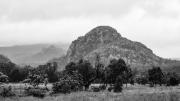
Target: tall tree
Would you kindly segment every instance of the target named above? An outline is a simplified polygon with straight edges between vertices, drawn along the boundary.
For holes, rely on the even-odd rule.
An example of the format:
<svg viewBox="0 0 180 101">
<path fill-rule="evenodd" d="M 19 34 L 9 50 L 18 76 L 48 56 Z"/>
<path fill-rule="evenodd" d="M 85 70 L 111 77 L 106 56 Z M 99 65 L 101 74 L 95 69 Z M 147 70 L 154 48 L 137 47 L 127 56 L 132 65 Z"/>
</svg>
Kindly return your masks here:
<svg viewBox="0 0 180 101">
<path fill-rule="evenodd" d="M 153 67 L 153 68 L 148 70 L 149 81 L 151 82 L 152 86 L 154 86 L 156 84 L 160 84 L 161 85 L 163 81 L 163 76 L 164 76 L 162 71 L 160 67 Z"/>
<path fill-rule="evenodd" d="M 106 72 L 107 78 L 106 78 L 108 83 L 114 84 L 116 82 L 116 78 L 120 75 L 123 76 L 121 77 L 125 79 L 123 81 L 124 83 L 126 78 L 127 79 L 129 77 L 128 72 L 129 74 L 128 70 L 129 70 L 124 60 L 122 59 L 117 59 L 119 60 L 114 59 L 110 61 L 110 63 L 106 69 Z"/>
<path fill-rule="evenodd" d="M 83 84 L 86 90 L 87 89 L 88 89 L 90 85 L 95 79 L 96 77 L 95 70 L 92 66 L 89 61 L 85 60 L 80 60 L 77 65 L 78 71 L 79 74 L 82 75 Z"/>
</svg>

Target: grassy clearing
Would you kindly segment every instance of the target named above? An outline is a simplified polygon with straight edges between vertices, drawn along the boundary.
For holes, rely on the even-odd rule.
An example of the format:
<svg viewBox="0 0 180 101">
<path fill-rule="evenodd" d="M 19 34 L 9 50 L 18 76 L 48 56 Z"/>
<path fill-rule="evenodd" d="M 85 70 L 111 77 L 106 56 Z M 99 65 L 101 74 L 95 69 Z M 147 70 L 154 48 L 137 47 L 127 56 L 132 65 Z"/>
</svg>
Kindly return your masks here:
<svg viewBox="0 0 180 101">
<path fill-rule="evenodd" d="M 77 93 L 66 94 L 68 95 L 61 94 L 54 96 L 48 96 L 42 99 L 33 97 L 20 97 L 5 98 L 1 100 L 4 101 L 180 101 L 180 93 L 175 92 L 159 93 L 149 93 L 139 94 L 141 93 L 133 94 L 128 94 L 118 93 L 118 94 L 106 92 L 95 92 L 97 93 L 91 92 L 75 92 Z"/>
<path fill-rule="evenodd" d="M 24 97 L 19 97 L 3 98 L 1 96 L 0 101 L 180 101 L 180 86 L 174 87 L 157 87 L 151 88 L 147 86 L 143 86 L 139 85 L 131 86 L 130 85 L 126 88 L 125 86 L 122 93 L 116 93 L 104 91 L 102 92 L 89 92 L 85 91 L 79 92 L 74 92 L 70 94 L 59 94 L 51 96 L 47 96 L 43 98 L 38 98 L 30 96 Z"/>
</svg>

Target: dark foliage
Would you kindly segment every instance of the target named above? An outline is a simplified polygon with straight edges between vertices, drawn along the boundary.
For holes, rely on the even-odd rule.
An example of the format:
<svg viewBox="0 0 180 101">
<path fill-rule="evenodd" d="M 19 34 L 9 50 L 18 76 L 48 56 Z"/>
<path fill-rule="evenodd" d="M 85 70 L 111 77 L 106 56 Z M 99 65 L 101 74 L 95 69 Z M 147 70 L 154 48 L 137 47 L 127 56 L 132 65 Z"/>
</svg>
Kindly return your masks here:
<svg viewBox="0 0 180 101">
<path fill-rule="evenodd" d="M 47 75 L 48 81 L 53 83 L 54 82 L 58 81 L 58 76 L 57 67 L 57 63 L 55 62 L 51 63 L 48 63 L 44 65 L 39 65 L 36 69 L 36 71 L 40 73 L 42 75 Z"/>
<path fill-rule="evenodd" d="M 105 90 L 106 89 L 106 85 L 102 85 L 98 88 L 100 88 L 100 90 Z"/>
<path fill-rule="evenodd" d="M 161 85 L 163 82 L 163 76 L 164 76 L 162 71 L 160 67 L 153 67 L 153 68 L 148 70 L 149 81 L 152 85 L 159 84 Z"/>
<path fill-rule="evenodd" d="M 110 61 L 110 63 L 106 69 L 105 73 L 106 75 L 106 83 L 115 84 L 116 82 L 117 77 L 120 76 L 121 76 L 122 82 L 128 84 L 126 83 L 130 83 L 133 79 L 132 71 L 131 70 L 126 64 L 123 59 L 119 59 L 119 60 L 114 59 Z"/>
<path fill-rule="evenodd" d="M 146 85 L 144 84 L 148 84 L 148 82 L 149 82 L 147 77 L 145 76 L 141 76 L 136 78 L 136 82 L 139 84 Z"/>
<path fill-rule="evenodd" d="M 12 90 L 11 86 L 7 87 L 3 87 L 1 93 L 0 91 L 0 96 L 5 97 L 15 96 L 15 94 L 16 93 L 12 92 Z"/>
<path fill-rule="evenodd" d="M 7 76 L 0 72 L 0 82 L 2 82 L 6 83 L 10 80 L 8 80 L 8 76 Z"/>
<path fill-rule="evenodd" d="M 87 89 L 88 89 L 90 84 L 96 79 L 96 74 L 95 70 L 90 63 L 91 62 L 89 62 L 85 60 L 80 60 L 78 64 L 77 63 L 78 71 L 78 72 L 81 76 L 82 74 L 82 82 L 86 90 Z"/>
<path fill-rule="evenodd" d="M 46 93 L 46 90 L 45 90 L 41 88 L 34 88 L 28 87 L 30 88 L 25 89 L 25 94 L 28 96 L 32 96 L 41 98 L 45 97 Z"/>
<path fill-rule="evenodd" d="M 115 87 L 112 86 L 108 87 L 108 91 L 111 92 L 114 88 Z"/>
<path fill-rule="evenodd" d="M 1 72 L 5 75 L 7 75 L 10 79 L 10 81 L 12 76 L 11 75 L 12 69 L 13 71 L 16 67 L 17 68 L 15 64 L 11 62 L 6 62 L 8 63 L 0 63 L 0 72 Z"/>
<path fill-rule="evenodd" d="M 91 88 L 93 92 L 99 92 L 101 89 L 98 87 L 93 87 Z"/>
<path fill-rule="evenodd" d="M 68 63 L 65 67 L 65 69 L 66 73 L 71 74 L 75 71 L 77 71 L 78 68 L 77 67 L 76 63 L 72 62 Z"/>
<path fill-rule="evenodd" d="M 70 74 L 72 75 L 66 74 L 64 74 L 64 76 L 60 78 L 59 82 L 54 83 L 52 89 L 53 89 L 53 93 L 66 93 L 64 94 L 69 93 L 71 92 L 74 91 L 82 90 L 82 82 L 80 81 L 82 81 L 80 77 L 81 77 L 77 72 L 75 73 Z"/>
<path fill-rule="evenodd" d="M 91 83 L 95 81 L 94 80 L 98 79 L 97 78 L 97 69 L 93 68 L 89 61 L 81 59 L 82 60 L 78 60 L 80 61 L 76 63 L 71 62 L 68 64 L 67 65 L 64 72 L 66 72 L 67 75 L 73 75 L 71 74 L 75 72 L 80 75 L 82 85 L 86 88 L 84 89 L 88 89 Z"/>
<path fill-rule="evenodd" d="M 144 85 L 149 83 L 148 72 L 146 71 L 144 71 L 142 72 L 134 78 L 137 78 L 135 79 L 136 83 L 143 85 Z"/>
<path fill-rule="evenodd" d="M 180 84 L 180 80 L 179 82 L 180 78 L 177 74 L 173 72 L 174 73 L 167 73 L 165 77 L 166 77 L 166 85 L 169 86 L 176 86 Z"/>
<path fill-rule="evenodd" d="M 9 77 L 9 81 L 12 82 L 18 82 L 24 80 L 26 77 L 27 79 L 28 73 L 31 68 L 30 66 L 21 67 L 21 68 L 14 64 L 14 63 L 9 62 L 7 63 L 0 63 L 0 72 L 1 72 Z"/>
<path fill-rule="evenodd" d="M 71 88 L 69 84 L 67 83 L 69 82 L 64 81 L 58 82 L 57 82 L 53 84 L 53 89 L 52 87 L 53 93 L 62 93 L 67 94 L 65 93 L 70 93 L 71 89 L 69 88 Z"/>
<path fill-rule="evenodd" d="M 114 85 L 114 92 L 121 92 L 122 91 L 123 81 L 121 80 L 123 80 L 121 76 L 118 76 L 116 79 L 116 81 Z"/>
</svg>

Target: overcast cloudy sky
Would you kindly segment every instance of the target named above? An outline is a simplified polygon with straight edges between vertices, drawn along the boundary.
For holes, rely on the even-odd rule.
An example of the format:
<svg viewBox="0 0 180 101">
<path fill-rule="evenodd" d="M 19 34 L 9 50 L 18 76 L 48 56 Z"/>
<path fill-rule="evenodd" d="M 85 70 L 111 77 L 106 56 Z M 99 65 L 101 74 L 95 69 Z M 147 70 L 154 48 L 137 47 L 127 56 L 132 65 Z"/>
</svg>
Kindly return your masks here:
<svg viewBox="0 0 180 101">
<path fill-rule="evenodd" d="M 180 0 L 0 0 L 0 46 L 10 45 L 25 44 L 44 43 L 67 42 L 69 43 L 78 37 L 83 35 L 90 30 L 95 27 L 99 25 L 108 25 L 113 27 L 118 30 L 121 35 L 135 41 L 138 41 L 143 43 L 153 50 L 156 54 L 162 57 L 173 58 L 180 58 Z"/>
</svg>

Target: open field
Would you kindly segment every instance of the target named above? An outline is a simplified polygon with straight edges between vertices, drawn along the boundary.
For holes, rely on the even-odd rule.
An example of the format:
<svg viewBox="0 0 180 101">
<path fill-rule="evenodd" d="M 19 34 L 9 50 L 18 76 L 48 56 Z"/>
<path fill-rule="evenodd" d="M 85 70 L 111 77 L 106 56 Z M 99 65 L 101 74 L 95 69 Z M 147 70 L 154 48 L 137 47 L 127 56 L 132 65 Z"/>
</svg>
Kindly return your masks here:
<svg viewBox="0 0 180 101">
<path fill-rule="evenodd" d="M 96 92 L 80 91 L 82 92 L 75 92 L 68 94 L 58 94 L 51 96 L 47 95 L 46 97 L 42 98 L 38 98 L 30 96 L 25 97 L 21 97 L 15 96 L 17 97 L 3 98 L 1 96 L 0 101 L 180 101 L 180 86 L 172 87 L 155 87 L 151 88 L 147 86 L 137 85 L 133 85 L 135 86 L 128 85 L 128 88 L 124 87 L 124 89 L 122 93 L 115 93 L 106 91 Z M 13 85 L 18 86 L 20 85 L 21 87 L 24 85 L 13 84 Z M 51 86 L 50 84 L 49 87 Z M 21 93 L 23 92 L 22 90 Z"/>
</svg>

